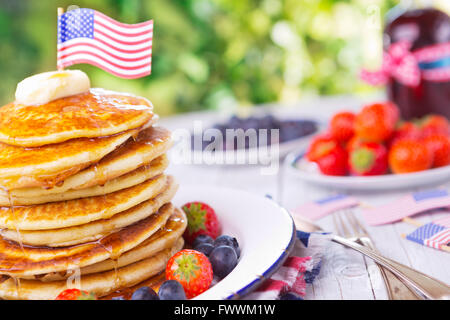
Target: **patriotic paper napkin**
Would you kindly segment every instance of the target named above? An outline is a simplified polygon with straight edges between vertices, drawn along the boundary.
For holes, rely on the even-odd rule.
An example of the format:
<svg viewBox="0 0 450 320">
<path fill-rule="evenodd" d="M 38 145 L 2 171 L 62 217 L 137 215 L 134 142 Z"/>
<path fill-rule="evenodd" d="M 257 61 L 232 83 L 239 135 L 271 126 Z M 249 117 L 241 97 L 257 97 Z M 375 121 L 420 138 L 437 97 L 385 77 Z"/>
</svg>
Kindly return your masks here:
<svg viewBox="0 0 450 320">
<path fill-rule="evenodd" d="M 293 250 L 291 254 L 286 260 L 282 267 L 269 279 L 264 282 L 258 289 L 245 297 L 246 300 L 271 300 L 278 299 L 282 296 L 288 293 L 293 293 L 300 298 L 304 298 L 307 288 L 307 284 L 311 284 L 320 272 L 321 264 L 323 253 L 331 238 L 331 234 L 325 233 L 306 233 L 301 231 L 297 231 L 297 239 Z"/>
<path fill-rule="evenodd" d="M 413 232 L 406 236 L 407 239 L 418 243 L 427 246 L 437 249 L 441 249 L 441 247 L 447 245 L 450 241 L 450 215 L 446 217 L 433 222 L 428 223 L 418 228 Z"/>
<path fill-rule="evenodd" d="M 359 205 L 359 202 L 356 198 L 341 194 L 333 195 L 333 196 L 322 199 L 304 204 L 292 210 L 293 213 L 307 218 L 314 221 L 339 210 L 352 207 Z"/>
<path fill-rule="evenodd" d="M 450 193 L 446 190 L 439 189 L 435 190 L 423 191 L 407 195 L 389 204 L 363 210 L 363 216 L 366 222 L 370 225 L 378 225 L 390 223 L 398 221 L 406 217 L 422 212 L 438 208 L 449 207 L 450 205 Z"/>
</svg>

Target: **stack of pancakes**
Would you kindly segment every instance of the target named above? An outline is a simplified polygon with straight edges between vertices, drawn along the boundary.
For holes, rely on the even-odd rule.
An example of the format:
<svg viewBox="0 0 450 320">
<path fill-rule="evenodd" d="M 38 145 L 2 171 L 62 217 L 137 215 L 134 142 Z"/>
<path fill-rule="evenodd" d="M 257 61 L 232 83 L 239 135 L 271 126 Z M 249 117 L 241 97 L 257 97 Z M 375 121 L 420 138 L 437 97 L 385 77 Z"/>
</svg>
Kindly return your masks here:
<svg viewBox="0 0 450 320">
<path fill-rule="evenodd" d="M 178 187 L 173 178 L 164 174 L 168 161 L 165 154 L 171 144 L 169 131 L 153 125 L 157 119 L 149 101 L 139 97 L 91 88 L 89 92 L 63 98 L 38 106 L 30 106 L 12 103 L 0 108 L 0 275 L 0 299 L 53 299 L 66 288 L 75 287 L 92 292 L 101 297 L 134 285 L 160 273 L 165 267 L 167 260 L 183 246 L 182 235 L 186 226 L 186 219 L 183 212 L 173 206 L 170 202 Z"/>
</svg>

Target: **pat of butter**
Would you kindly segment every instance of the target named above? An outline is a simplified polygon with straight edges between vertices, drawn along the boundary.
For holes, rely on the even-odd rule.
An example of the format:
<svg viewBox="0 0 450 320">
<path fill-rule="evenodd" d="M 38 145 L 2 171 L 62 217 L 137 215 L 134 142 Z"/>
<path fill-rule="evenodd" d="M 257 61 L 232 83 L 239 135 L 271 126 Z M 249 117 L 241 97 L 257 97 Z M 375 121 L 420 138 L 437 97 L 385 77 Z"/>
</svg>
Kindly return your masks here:
<svg viewBox="0 0 450 320">
<path fill-rule="evenodd" d="M 57 99 L 89 91 L 90 87 L 90 82 L 88 76 L 83 72 L 79 70 L 67 70 L 63 71 L 54 71 L 37 74 L 27 78 L 18 83 L 15 95 L 16 102 L 26 105 L 41 105 Z"/>
</svg>

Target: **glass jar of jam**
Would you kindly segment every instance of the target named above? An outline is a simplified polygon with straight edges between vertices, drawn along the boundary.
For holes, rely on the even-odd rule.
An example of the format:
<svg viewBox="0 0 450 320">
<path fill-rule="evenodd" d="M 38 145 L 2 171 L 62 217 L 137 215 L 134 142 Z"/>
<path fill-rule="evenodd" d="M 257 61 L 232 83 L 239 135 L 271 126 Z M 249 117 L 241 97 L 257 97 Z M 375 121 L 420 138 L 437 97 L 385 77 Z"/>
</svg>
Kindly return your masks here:
<svg viewBox="0 0 450 320">
<path fill-rule="evenodd" d="M 450 18 L 446 13 L 432 8 L 424 8 L 420 9 L 406 10 L 387 23 L 384 32 L 384 48 L 386 53 L 393 44 L 403 42 L 408 44 L 410 52 L 418 66 L 420 80 L 415 84 L 407 84 L 398 77 L 390 76 L 387 85 L 387 91 L 389 98 L 399 106 L 403 118 L 408 119 L 419 117 L 432 113 L 440 114 L 450 118 Z"/>
</svg>

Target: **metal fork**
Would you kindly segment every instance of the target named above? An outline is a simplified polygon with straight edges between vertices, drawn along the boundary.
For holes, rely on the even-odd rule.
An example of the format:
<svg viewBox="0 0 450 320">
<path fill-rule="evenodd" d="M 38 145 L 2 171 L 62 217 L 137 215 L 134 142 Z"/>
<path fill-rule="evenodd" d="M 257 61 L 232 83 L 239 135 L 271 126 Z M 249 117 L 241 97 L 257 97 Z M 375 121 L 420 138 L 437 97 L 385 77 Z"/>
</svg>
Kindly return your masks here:
<svg viewBox="0 0 450 320">
<path fill-rule="evenodd" d="M 338 234 L 348 239 L 348 240 L 356 242 L 377 252 L 374 244 L 367 231 L 361 223 L 360 223 L 351 210 L 345 209 L 347 210 L 342 210 L 342 213 L 337 213 L 333 215 L 333 221 Z M 385 284 L 388 294 L 389 300 L 412 300 L 423 299 L 414 290 L 410 288 L 392 273 L 377 263 L 376 263 L 378 267 Z"/>
</svg>

